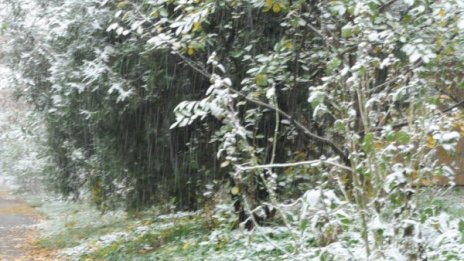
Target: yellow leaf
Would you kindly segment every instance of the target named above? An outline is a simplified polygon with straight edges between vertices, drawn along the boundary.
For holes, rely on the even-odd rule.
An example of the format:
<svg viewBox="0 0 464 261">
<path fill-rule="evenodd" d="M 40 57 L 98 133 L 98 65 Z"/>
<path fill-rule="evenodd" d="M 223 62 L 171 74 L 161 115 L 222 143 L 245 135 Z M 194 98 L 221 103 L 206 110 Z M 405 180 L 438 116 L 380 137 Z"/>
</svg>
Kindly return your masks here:
<svg viewBox="0 0 464 261">
<path fill-rule="evenodd" d="M 274 13 L 279 13 L 281 11 L 281 7 L 279 3 L 276 3 L 274 4 L 272 9 Z"/>
<path fill-rule="evenodd" d="M 187 49 L 187 54 L 190 56 L 194 55 L 195 51 L 194 48 L 190 47 Z"/>
<path fill-rule="evenodd" d="M 455 121 L 453 124 L 453 126 L 456 130 L 460 131 L 464 131 L 464 123 L 459 121 Z"/>
<path fill-rule="evenodd" d="M 198 31 L 202 28 L 201 26 L 201 22 L 198 21 L 193 24 L 192 32 L 194 32 Z"/>
<path fill-rule="evenodd" d="M 161 13 L 157 10 L 154 11 L 150 13 L 150 17 L 157 18 L 159 18 L 160 14 Z"/>
<path fill-rule="evenodd" d="M 441 34 L 440 33 L 437 37 L 436 41 L 436 45 L 439 47 L 441 47 L 443 43 L 443 35 Z"/>
<path fill-rule="evenodd" d="M 240 189 L 236 186 L 231 189 L 231 194 L 234 195 L 238 195 L 240 191 Z"/>
<path fill-rule="evenodd" d="M 436 142 L 433 137 L 432 135 L 428 135 L 427 138 L 427 142 L 426 146 L 429 148 L 433 148 L 435 146 Z"/>
<path fill-rule="evenodd" d="M 447 14 L 446 13 L 444 9 L 440 9 L 438 13 L 438 16 L 443 17 Z"/>
<path fill-rule="evenodd" d="M 285 48 L 290 49 L 294 48 L 293 47 L 293 43 L 290 41 L 286 41 L 285 46 Z"/>
<path fill-rule="evenodd" d="M 420 181 L 421 185 L 424 186 L 428 186 L 432 185 L 432 182 L 428 179 L 424 179 Z"/>
<path fill-rule="evenodd" d="M 272 8 L 273 0 L 266 0 L 265 3 L 266 10 L 267 9 L 271 9 Z"/>
<path fill-rule="evenodd" d="M 123 1 L 124 2 L 120 2 L 117 4 L 117 8 L 119 9 L 123 9 L 127 6 L 127 2 Z"/>
<path fill-rule="evenodd" d="M 124 21 L 127 21 L 129 17 L 129 12 L 126 12 L 121 19 Z"/>
<path fill-rule="evenodd" d="M 182 248 L 184 251 L 189 249 L 190 245 L 189 242 L 186 242 L 183 246 Z"/>
<path fill-rule="evenodd" d="M 266 77 L 266 75 L 261 73 L 261 74 L 256 75 L 256 83 L 259 87 L 260 86 L 264 87 L 268 85 L 267 75 Z"/>
<path fill-rule="evenodd" d="M 261 96 L 261 93 L 257 91 L 249 93 L 249 97 L 252 98 L 257 98 Z"/>
</svg>

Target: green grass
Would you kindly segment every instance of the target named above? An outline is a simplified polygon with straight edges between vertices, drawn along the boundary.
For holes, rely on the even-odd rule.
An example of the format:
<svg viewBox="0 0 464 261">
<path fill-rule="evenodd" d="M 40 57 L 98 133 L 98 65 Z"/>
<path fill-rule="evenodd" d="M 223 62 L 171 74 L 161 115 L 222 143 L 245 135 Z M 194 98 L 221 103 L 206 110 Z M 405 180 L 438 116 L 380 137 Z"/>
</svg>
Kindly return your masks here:
<svg viewBox="0 0 464 261">
<path fill-rule="evenodd" d="M 99 260 L 125 260 L 130 257 L 131 260 L 153 260 L 153 252 L 162 252 L 169 249 L 174 249 L 175 253 L 182 254 L 190 248 L 190 245 L 186 242 L 193 239 L 198 240 L 206 238 L 209 233 L 206 223 L 196 219 L 193 220 L 177 219 L 175 221 L 176 225 L 168 228 L 157 231 L 156 230 L 135 238 L 128 240 L 122 240 L 115 242 L 108 246 L 100 249 L 90 254 L 83 256 L 82 259 Z M 159 225 L 164 225 L 160 221 Z"/>
<path fill-rule="evenodd" d="M 245 245 L 247 241 L 265 245 L 266 241 L 258 236 L 247 238 L 246 234 L 238 231 L 230 231 L 225 227 L 219 238 L 209 239 L 213 229 L 218 231 L 219 227 L 211 228 L 214 223 L 205 216 L 200 214 L 188 217 L 168 218 L 158 218 L 159 213 L 154 210 L 134 215 L 121 217 L 117 216 L 101 221 L 99 217 L 104 217 L 96 211 L 85 213 L 89 209 L 67 204 L 64 208 L 58 207 L 48 215 L 55 218 L 50 224 L 60 224 L 61 228 L 40 239 L 40 246 L 58 250 L 77 246 L 83 244 L 96 241 L 102 236 L 117 232 L 123 232 L 129 234 L 128 238 L 119 239 L 111 243 L 99 247 L 74 260 L 107 260 L 112 261 L 133 260 L 137 261 L 166 260 L 192 261 L 199 260 L 219 260 L 223 261 L 247 259 L 254 260 L 281 260 L 282 252 L 276 249 L 263 250 L 255 249 L 248 251 Z M 464 216 L 464 188 L 454 188 L 446 193 L 441 193 L 435 188 L 425 188 L 419 195 L 419 206 L 425 212 L 432 211 L 432 215 L 445 210 L 453 217 L 460 218 Z M 288 234 L 284 232 L 267 234 L 272 240 L 281 242 L 285 246 L 289 238 Z M 135 234 L 136 229 L 143 226 L 151 228 L 143 234 Z M 292 253 L 292 246 L 288 245 L 285 250 Z M 57 214 L 62 218 L 56 218 Z"/>
<path fill-rule="evenodd" d="M 101 236 L 110 233 L 119 229 L 124 224 L 121 222 L 110 225 L 98 226 L 93 226 L 77 227 L 71 226 L 67 227 L 64 231 L 46 236 L 43 237 L 38 240 L 38 245 L 45 248 L 57 250 L 58 249 L 68 248 L 77 246 L 82 243 L 85 239 Z"/>
</svg>

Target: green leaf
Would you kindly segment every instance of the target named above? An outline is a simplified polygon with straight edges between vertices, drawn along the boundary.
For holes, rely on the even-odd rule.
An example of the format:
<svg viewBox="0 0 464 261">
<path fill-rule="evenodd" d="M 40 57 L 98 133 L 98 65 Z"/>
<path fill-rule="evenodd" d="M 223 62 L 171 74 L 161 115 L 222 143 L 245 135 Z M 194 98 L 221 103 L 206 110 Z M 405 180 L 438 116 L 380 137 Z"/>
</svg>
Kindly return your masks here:
<svg viewBox="0 0 464 261">
<path fill-rule="evenodd" d="M 230 192 L 231 192 L 232 195 L 237 195 L 241 192 L 240 191 L 239 187 L 235 186 L 233 187 L 232 187 Z"/>
<path fill-rule="evenodd" d="M 410 140 L 410 138 L 409 134 L 403 131 L 398 131 L 396 135 L 396 139 L 399 143 L 405 145 L 403 144 L 408 144 Z"/>
<path fill-rule="evenodd" d="M 463 81 L 459 83 L 459 88 L 464 89 L 464 81 Z"/>
<path fill-rule="evenodd" d="M 336 57 L 332 59 L 328 64 L 327 68 L 329 72 L 329 73 L 333 73 L 335 70 L 339 68 L 342 63 L 342 61 L 337 57 Z"/>
<path fill-rule="evenodd" d="M 365 153 L 369 153 L 373 151 L 374 147 L 374 135 L 371 133 L 369 133 L 364 136 L 363 149 Z"/>
<path fill-rule="evenodd" d="M 234 52 L 233 50 L 230 54 L 232 57 L 237 58 L 238 58 L 243 55 L 244 52 L 243 51 L 235 50 Z"/>
<path fill-rule="evenodd" d="M 168 12 L 165 8 L 161 8 L 159 11 L 160 15 L 163 17 L 168 17 Z"/>
<path fill-rule="evenodd" d="M 116 7 L 118 8 L 116 9 L 125 9 L 123 8 L 127 7 L 128 3 L 124 1 L 123 2 L 119 2 Z"/>
<path fill-rule="evenodd" d="M 222 168 L 224 168 L 230 165 L 230 161 L 225 161 L 221 163 L 220 166 Z"/>
<path fill-rule="evenodd" d="M 302 219 L 300 223 L 300 230 L 303 230 L 307 228 L 309 223 L 308 219 Z"/>
<path fill-rule="evenodd" d="M 353 26 L 350 24 L 348 24 L 343 27 L 342 26 L 341 33 L 342 38 L 348 38 L 352 36 L 353 34 Z"/>
<path fill-rule="evenodd" d="M 458 224 L 458 229 L 461 233 L 464 238 L 464 220 L 460 220 Z"/>
</svg>

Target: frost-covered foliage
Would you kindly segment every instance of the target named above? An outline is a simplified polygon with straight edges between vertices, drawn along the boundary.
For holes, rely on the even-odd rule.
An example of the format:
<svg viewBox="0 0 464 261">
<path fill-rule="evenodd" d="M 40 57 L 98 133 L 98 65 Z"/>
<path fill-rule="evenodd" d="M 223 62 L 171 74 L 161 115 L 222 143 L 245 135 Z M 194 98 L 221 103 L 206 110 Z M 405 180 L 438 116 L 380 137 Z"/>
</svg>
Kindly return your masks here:
<svg viewBox="0 0 464 261">
<path fill-rule="evenodd" d="M 7 88 L 11 72 L 3 66 L 0 66 L 0 76 L 2 79 L 0 82 L 0 102 L 2 106 L 0 113 L 0 176 L 3 181 L 1 183 L 8 182 L 10 186 L 15 187 L 20 190 L 34 193 L 38 193 L 44 188 L 43 183 L 47 176 L 45 173 L 50 166 L 48 157 L 43 154 L 44 150 L 43 142 L 44 128 L 40 121 L 41 115 L 36 113 L 32 112 L 30 107 L 23 101 L 16 101 L 12 90 Z"/>
<path fill-rule="evenodd" d="M 234 205 L 227 208 L 222 203 L 212 217 L 226 222 L 219 223 L 212 239 L 226 240 L 229 227 L 245 227 L 248 231 L 248 252 L 270 250 L 280 259 L 358 260 L 453 260 L 463 260 L 463 223 L 419 204 L 422 185 L 429 185 L 438 177 L 447 177 L 452 181 L 456 167 L 438 159 L 452 156 L 463 133 L 463 58 L 464 2 L 459 0 L 437 1 L 416 0 L 392 1 L 371 0 L 315 1 L 262 0 L 190 1 L 185 0 L 127 1 L 63 1 L 45 4 L 38 27 L 38 42 L 33 49 L 15 56 L 20 66 L 18 84 L 23 84 L 24 95 L 45 112 L 56 162 L 61 169 L 64 192 L 76 192 L 88 185 L 96 203 L 106 204 L 110 198 L 128 200 L 133 205 L 156 201 L 163 191 L 184 200 L 182 189 L 188 188 L 188 203 L 198 202 L 199 180 L 226 171 L 230 174 L 229 186 Z M 165 188 L 165 179 L 181 185 Z M 256 237 L 266 243 L 253 248 Z M 174 109 L 175 119 L 170 120 L 170 109 Z M 275 239 L 284 230 L 284 240 Z"/>
<path fill-rule="evenodd" d="M 433 228 L 428 221 L 441 218 L 424 216 L 416 202 L 420 187 L 438 175 L 453 179 L 454 169 L 437 160 L 437 153 L 453 153 L 455 144 L 461 137 L 462 113 L 458 108 L 462 103 L 462 75 L 453 69 L 462 67 L 463 57 L 459 47 L 464 39 L 461 24 L 463 3 L 459 1 L 443 1 L 431 3 L 427 1 L 336 1 L 312 3 L 276 1 L 240 1 L 229 4 L 235 19 L 247 20 L 249 14 L 242 10 L 253 5 L 277 22 L 270 25 L 277 38 L 270 49 L 260 50 L 261 41 L 243 48 L 237 58 L 246 64 L 246 74 L 237 75 L 234 67 L 229 66 L 228 55 L 212 53 L 205 64 L 211 64 L 212 70 L 206 74 L 211 78 L 212 84 L 201 101 L 180 103 L 176 110 L 178 120 L 173 126 L 184 126 L 208 113 L 221 116 L 224 130 L 217 133 L 216 139 L 221 141 L 219 155 L 228 163 L 232 163 L 231 173 L 241 192 L 244 206 L 249 212 L 249 219 L 258 226 L 257 218 L 267 218 L 263 205 L 256 206 L 255 183 L 261 181 L 269 196 L 264 204 L 268 208 L 275 209 L 295 240 L 291 255 L 303 253 L 302 258 L 341 259 L 452 259 L 462 259 L 462 221 L 439 222 L 443 227 L 434 231 L 439 234 L 427 233 Z M 278 182 L 284 168 L 296 167 L 307 166 L 319 175 L 313 188 L 300 197 L 289 201 L 295 210 L 290 211 L 280 204 L 279 192 L 287 188 L 289 184 Z M 315 153 L 304 150 L 303 161 L 294 157 L 295 163 L 276 163 L 277 150 L 300 134 L 318 145 Z M 305 118 L 289 111 L 289 105 L 281 101 L 296 93 L 307 97 Z M 173 52 L 178 51 L 176 46 L 185 46 L 191 39 L 186 40 L 173 23 L 162 31 L 171 33 L 162 36 L 171 41 Z M 263 134 L 268 143 L 261 144 L 254 142 L 262 132 L 259 123 L 267 115 L 277 123 L 274 132 Z M 213 7 L 205 3 L 199 5 L 213 13 Z M 192 22 L 207 23 L 192 16 Z M 287 154 L 298 152 L 293 148 L 286 150 Z M 318 200 L 325 195 L 330 197 L 326 200 Z M 211 34 L 209 26 L 205 26 L 205 31 Z M 228 28 L 234 27 L 232 18 Z M 454 247 L 446 247 L 450 242 Z"/>
<path fill-rule="evenodd" d="M 169 202 L 180 208 L 195 209 L 202 200 L 201 191 L 205 181 L 224 176 L 216 167 L 217 161 L 211 161 L 209 155 L 215 153 L 215 144 L 208 143 L 210 128 L 209 124 L 200 124 L 185 130 L 169 130 L 173 110 L 179 101 L 193 96 L 196 89 L 201 93 L 207 79 L 200 79 L 186 66 L 181 65 L 164 50 L 150 50 L 139 35 L 125 32 L 124 38 L 107 29 L 116 18 L 114 13 L 123 7 L 123 3 L 95 1 L 12 1 L 8 6 L 12 11 L 5 21 L 7 29 L 3 37 L 9 40 L 4 55 L 15 72 L 15 83 L 18 93 L 44 114 L 47 129 L 49 153 L 58 170 L 52 177 L 56 189 L 65 195 L 76 198 L 85 194 L 104 209 L 121 206 L 137 210 L 151 204 Z M 194 129 L 202 130 L 195 133 Z"/>
</svg>

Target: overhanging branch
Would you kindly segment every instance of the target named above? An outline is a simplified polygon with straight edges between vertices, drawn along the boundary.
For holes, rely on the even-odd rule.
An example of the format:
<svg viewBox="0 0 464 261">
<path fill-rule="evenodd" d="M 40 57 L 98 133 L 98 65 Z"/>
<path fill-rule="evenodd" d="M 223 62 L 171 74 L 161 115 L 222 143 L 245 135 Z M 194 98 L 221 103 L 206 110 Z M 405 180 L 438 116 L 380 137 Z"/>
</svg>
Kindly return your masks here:
<svg viewBox="0 0 464 261">
<path fill-rule="evenodd" d="M 348 167 L 352 166 L 350 160 L 347 154 L 339 147 L 335 143 L 328 139 L 320 136 L 310 131 L 308 128 L 298 121 L 297 121 L 289 114 L 285 112 L 279 108 L 270 104 L 257 100 L 250 98 L 246 95 L 235 89 L 231 86 L 227 86 L 229 90 L 238 95 L 247 101 L 261 107 L 266 108 L 279 113 L 283 117 L 290 121 L 296 128 L 303 132 L 306 136 L 330 147 L 343 161 L 346 166 Z M 193 69 L 205 77 L 211 79 L 212 75 L 207 70 L 203 68 L 187 57 L 178 52 L 172 52 L 183 60 Z"/>
</svg>

